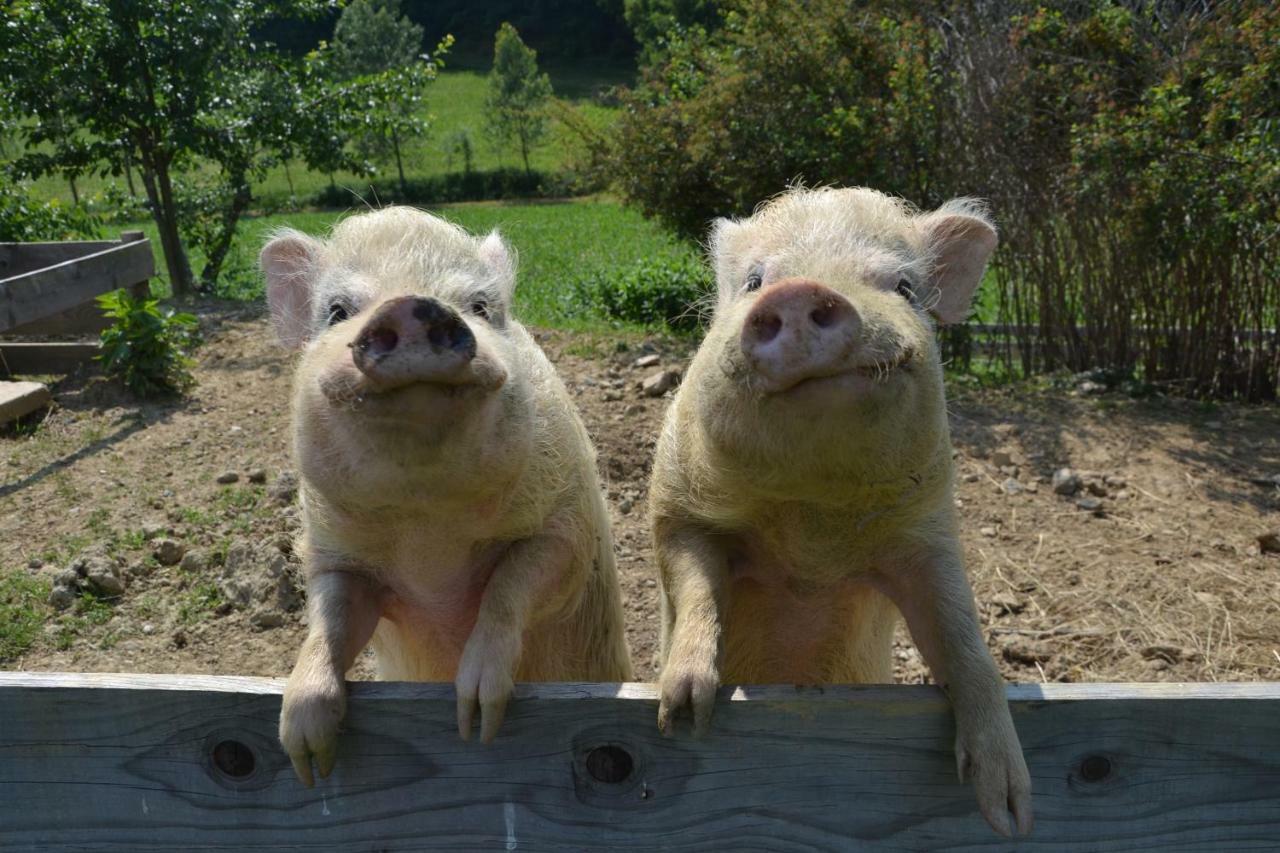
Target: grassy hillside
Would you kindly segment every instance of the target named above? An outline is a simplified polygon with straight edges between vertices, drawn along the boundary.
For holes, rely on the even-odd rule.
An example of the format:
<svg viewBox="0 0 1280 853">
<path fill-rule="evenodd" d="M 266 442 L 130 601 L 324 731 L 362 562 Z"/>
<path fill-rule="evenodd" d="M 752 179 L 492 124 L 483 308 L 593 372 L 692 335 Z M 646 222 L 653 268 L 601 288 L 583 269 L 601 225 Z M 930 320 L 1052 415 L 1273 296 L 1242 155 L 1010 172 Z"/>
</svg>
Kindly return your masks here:
<svg viewBox="0 0 1280 853">
<path fill-rule="evenodd" d="M 517 148 L 501 149 L 487 140 L 484 112 L 487 72 L 479 70 L 454 70 L 445 68 L 427 90 L 422 116 L 430 122 L 427 135 L 409 142 L 403 154 L 407 178 L 423 178 L 464 169 L 461 157 L 449 158 L 445 152 L 445 141 L 457 131 L 465 131 L 470 137 L 474 154 L 473 168 L 478 170 L 522 166 Z M 607 87 L 629 81 L 632 70 L 623 65 L 596 63 L 549 70 L 556 95 L 583 112 L 592 123 L 602 127 L 611 121 L 617 109 L 599 105 L 595 98 Z M 292 194 L 305 200 L 330 183 L 327 175 L 308 171 L 300 160 L 272 168 L 254 190 L 260 202 L 269 206 L 285 203 L 290 197 L 290 177 L 293 185 Z M 553 121 L 545 140 L 532 151 L 531 165 L 535 170 L 557 171 L 572 161 L 578 144 L 560 123 Z M 46 177 L 32 183 L 34 194 L 41 198 L 58 198 L 70 203 L 71 194 L 67 181 L 60 177 Z M 82 200 L 93 196 L 112 183 L 125 190 L 125 178 L 84 176 L 76 182 Z M 369 179 L 338 172 L 333 180 L 364 195 Z M 396 175 L 394 162 L 380 163 L 377 178 L 392 178 Z M 140 196 L 143 191 L 139 177 L 135 176 L 135 187 Z"/>
</svg>

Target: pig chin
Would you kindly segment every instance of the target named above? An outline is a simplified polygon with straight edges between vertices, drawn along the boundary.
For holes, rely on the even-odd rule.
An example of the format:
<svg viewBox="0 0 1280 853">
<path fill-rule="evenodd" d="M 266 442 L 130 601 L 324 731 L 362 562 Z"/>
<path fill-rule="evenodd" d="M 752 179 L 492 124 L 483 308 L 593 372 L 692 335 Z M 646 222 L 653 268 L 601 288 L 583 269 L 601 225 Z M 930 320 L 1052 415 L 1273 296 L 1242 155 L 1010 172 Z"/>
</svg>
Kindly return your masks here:
<svg viewBox="0 0 1280 853">
<path fill-rule="evenodd" d="M 318 377 L 318 389 L 331 408 L 348 413 L 354 417 L 373 421 L 386 420 L 397 426 L 411 426 L 415 423 L 432 423 L 445 419 L 454 419 L 479 406 L 498 392 L 506 383 L 506 373 L 500 366 L 486 359 L 475 359 L 463 370 L 443 374 L 430 370 L 394 369 L 372 374 L 361 371 L 351 364 L 338 365 Z"/>
</svg>

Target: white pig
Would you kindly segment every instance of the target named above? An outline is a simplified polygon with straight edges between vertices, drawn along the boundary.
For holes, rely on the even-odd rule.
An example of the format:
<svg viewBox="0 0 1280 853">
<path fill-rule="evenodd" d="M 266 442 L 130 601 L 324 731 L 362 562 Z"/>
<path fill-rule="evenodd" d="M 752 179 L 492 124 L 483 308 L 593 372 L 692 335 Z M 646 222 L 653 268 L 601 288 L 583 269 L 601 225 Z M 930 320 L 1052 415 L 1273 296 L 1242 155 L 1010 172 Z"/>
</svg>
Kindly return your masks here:
<svg viewBox="0 0 1280 853">
<path fill-rule="evenodd" d="M 324 242 L 290 230 L 277 232 L 260 254 L 273 321 L 281 342 L 300 351 L 292 399 L 294 456 L 301 473 L 304 524 L 300 544 L 307 582 L 310 628 L 284 694 L 279 736 L 302 782 L 312 785 L 312 758 L 322 779 L 334 766 L 336 737 L 346 709 L 344 675 L 364 646 L 372 641 L 380 679 L 455 682 L 459 733 L 466 740 L 479 706 L 481 739 L 490 742 L 499 728 L 514 681 L 625 681 L 631 677 L 610 531 L 591 443 L 561 381 L 531 336 L 510 314 L 515 273 L 511 252 L 496 232 L 481 240 L 434 216 L 410 208 L 394 207 L 344 219 Z"/>
<path fill-rule="evenodd" d="M 868 189 L 794 189 L 769 202 L 745 221 L 718 220 L 710 242 L 719 292 L 713 322 L 668 413 L 653 467 L 650 510 L 663 595 L 659 727 L 668 731 L 674 711 L 691 704 L 697 731 L 708 725 L 716 688 L 722 681 L 756 683 L 891 682 L 892 638 L 899 611 L 953 707 L 957 726 L 955 749 L 960 775 L 973 780 L 981 812 L 994 829 L 1007 835 L 1010 810 L 1019 832 L 1029 832 L 1032 822 L 1029 776 L 996 666 L 984 644 L 962 561 L 953 501 L 951 450 L 935 324 L 962 321 L 998 236 L 980 205 L 958 199 L 930 213 L 918 213 L 899 200 Z"/>
</svg>

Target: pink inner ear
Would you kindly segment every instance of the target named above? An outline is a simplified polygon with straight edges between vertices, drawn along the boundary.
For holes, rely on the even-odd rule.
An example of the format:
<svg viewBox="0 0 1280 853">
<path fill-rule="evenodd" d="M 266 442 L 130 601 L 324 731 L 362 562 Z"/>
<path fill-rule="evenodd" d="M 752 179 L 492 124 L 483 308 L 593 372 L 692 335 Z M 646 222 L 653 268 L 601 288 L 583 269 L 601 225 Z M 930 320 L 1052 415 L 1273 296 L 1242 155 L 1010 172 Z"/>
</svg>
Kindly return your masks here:
<svg viewBox="0 0 1280 853">
<path fill-rule="evenodd" d="M 925 225 L 928 242 L 933 252 L 935 266 L 931 281 L 939 296 L 931 310 L 942 324 L 962 323 L 967 318 L 972 298 L 981 280 L 988 261 L 998 242 L 996 231 L 989 223 L 977 217 L 961 214 L 943 214 L 927 217 Z"/>
<path fill-rule="evenodd" d="M 317 247 L 314 242 L 301 235 L 289 235 L 276 238 L 265 246 L 260 257 L 260 265 L 267 278 L 267 300 L 271 312 L 273 325 L 280 341 L 285 347 L 294 348 L 302 346 L 307 340 L 312 317 L 311 293 L 314 280 L 315 255 Z"/>
</svg>

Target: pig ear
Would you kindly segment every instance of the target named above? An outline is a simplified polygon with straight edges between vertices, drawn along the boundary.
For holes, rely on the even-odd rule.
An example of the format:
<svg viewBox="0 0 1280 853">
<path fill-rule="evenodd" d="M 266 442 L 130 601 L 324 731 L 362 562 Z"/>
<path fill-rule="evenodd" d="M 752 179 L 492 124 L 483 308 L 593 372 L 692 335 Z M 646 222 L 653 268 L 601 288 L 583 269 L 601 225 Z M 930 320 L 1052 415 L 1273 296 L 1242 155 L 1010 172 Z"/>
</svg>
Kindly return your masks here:
<svg viewBox="0 0 1280 853">
<path fill-rule="evenodd" d="M 480 244 L 479 253 L 482 260 L 498 281 L 505 298 L 510 299 L 515 286 L 516 261 L 513 250 L 506 244 L 496 228 L 488 234 Z"/>
<path fill-rule="evenodd" d="M 319 254 L 321 246 L 319 242 L 299 232 L 287 229 L 277 233 L 261 251 L 259 262 L 267 283 L 267 298 L 274 328 L 281 343 L 292 350 L 301 347 L 309 336 L 312 320 L 312 292 L 315 282 Z"/>
<path fill-rule="evenodd" d="M 933 291 L 927 302 L 931 311 L 942 324 L 961 323 L 967 318 L 972 298 L 982 278 L 988 261 L 998 242 L 996 229 L 978 204 L 963 200 L 948 203 L 938 210 L 920 217 L 919 222 L 926 246 L 932 257 L 933 270 L 928 281 Z"/>
</svg>

